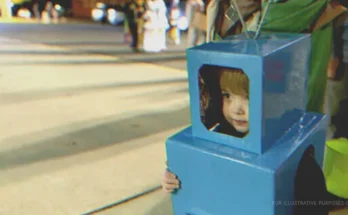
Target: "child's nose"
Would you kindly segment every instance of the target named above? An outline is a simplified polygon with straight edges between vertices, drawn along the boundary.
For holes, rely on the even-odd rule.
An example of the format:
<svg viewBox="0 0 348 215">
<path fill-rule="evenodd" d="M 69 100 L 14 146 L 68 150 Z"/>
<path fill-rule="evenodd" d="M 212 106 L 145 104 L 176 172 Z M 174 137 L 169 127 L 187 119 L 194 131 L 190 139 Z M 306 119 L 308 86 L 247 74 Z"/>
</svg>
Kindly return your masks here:
<svg viewBox="0 0 348 215">
<path fill-rule="evenodd" d="M 238 99 L 237 99 L 233 102 L 232 107 L 232 112 L 236 114 L 243 114 L 244 110 L 243 112 L 243 107 L 242 102 Z"/>
</svg>

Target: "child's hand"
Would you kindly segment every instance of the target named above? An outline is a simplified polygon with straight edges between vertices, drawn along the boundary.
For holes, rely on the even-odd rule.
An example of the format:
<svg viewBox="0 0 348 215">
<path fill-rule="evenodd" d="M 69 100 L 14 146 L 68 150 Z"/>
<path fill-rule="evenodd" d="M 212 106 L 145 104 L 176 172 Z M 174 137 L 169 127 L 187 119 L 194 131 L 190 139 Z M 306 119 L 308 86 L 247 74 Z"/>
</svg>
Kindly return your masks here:
<svg viewBox="0 0 348 215">
<path fill-rule="evenodd" d="M 172 173 L 166 169 L 163 176 L 162 181 L 162 188 L 166 193 L 170 193 L 174 191 L 174 189 L 178 189 L 179 187 L 179 181 L 176 175 Z"/>
</svg>

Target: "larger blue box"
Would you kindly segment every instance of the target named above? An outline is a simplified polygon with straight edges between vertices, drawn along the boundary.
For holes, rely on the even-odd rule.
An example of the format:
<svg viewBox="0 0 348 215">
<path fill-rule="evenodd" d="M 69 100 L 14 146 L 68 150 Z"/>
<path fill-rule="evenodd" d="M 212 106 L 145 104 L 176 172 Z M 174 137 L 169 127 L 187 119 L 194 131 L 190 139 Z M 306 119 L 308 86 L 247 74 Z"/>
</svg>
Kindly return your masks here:
<svg viewBox="0 0 348 215">
<path fill-rule="evenodd" d="M 293 215 L 294 185 L 298 165 L 305 151 L 309 146 L 313 145 L 315 149 L 315 157 L 318 164 L 322 164 L 323 158 L 323 149 L 325 144 L 326 126 L 326 117 L 315 114 L 305 114 L 302 121 L 296 125 L 288 132 L 269 150 L 263 154 L 259 155 L 194 137 L 192 133 L 192 127 L 185 129 L 167 140 L 166 145 L 167 149 L 168 169 L 177 175 L 181 182 L 181 188 L 172 195 L 174 215 L 229 215 L 233 214 L 250 215 Z"/>
</svg>

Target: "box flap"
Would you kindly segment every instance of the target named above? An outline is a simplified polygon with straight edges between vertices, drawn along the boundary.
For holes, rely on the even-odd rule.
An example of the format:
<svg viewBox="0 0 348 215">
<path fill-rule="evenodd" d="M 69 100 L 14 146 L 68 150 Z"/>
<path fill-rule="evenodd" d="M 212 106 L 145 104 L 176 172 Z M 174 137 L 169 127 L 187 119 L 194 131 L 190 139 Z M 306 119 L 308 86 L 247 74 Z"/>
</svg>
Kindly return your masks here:
<svg viewBox="0 0 348 215">
<path fill-rule="evenodd" d="M 319 29 L 325 25 L 332 21 L 340 15 L 347 11 L 348 10 L 337 2 L 335 1 L 331 1 L 327 6 L 325 10 L 318 19 L 314 25 L 313 30 L 314 31 Z"/>
</svg>

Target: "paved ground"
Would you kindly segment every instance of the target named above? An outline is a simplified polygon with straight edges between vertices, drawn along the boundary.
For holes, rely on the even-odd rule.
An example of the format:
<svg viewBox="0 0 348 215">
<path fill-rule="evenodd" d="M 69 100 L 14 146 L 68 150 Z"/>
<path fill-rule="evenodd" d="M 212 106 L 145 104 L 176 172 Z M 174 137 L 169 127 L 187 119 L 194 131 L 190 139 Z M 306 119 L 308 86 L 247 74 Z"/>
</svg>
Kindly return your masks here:
<svg viewBox="0 0 348 215">
<path fill-rule="evenodd" d="M 100 55 L 112 57 L 122 57 L 122 61 L 117 62 L 121 64 L 137 61 L 150 63 L 158 65 L 163 65 L 167 67 L 181 69 L 186 69 L 185 52 L 185 44 L 184 42 L 179 46 L 169 45 L 168 51 L 161 53 L 156 53 L 136 54 L 132 53 L 128 47 L 123 44 L 123 37 L 122 28 L 118 27 L 86 24 L 70 24 L 46 25 L 42 24 L 40 25 L 33 23 L 29 24 L 23 23 L 19 23 L 15 25 L 7 24 L 2 24 L 0 28 L 0 35 L 4 37 L 13 38 L 48 45 L 51 47 L 57 47 L 68 49 L 69 53 L 62 51 L 50 51 L 46 50 L 44 54 L 54 57 L 60 54 L 70 58 L 68 55 L 82 55 L 86 56 L 95 55 Z M 13 55 L 24 53 L 27 55 L 36 56 L 40 54 L 40 52 L 33 50 L 29 50 L 25 51 L 21 50 L 17 50 L 10 53 Z M 110 62 L 98 62 L 101 63 L 110 64 Z M 89 60 L 83 64 L 91 63 Z M 183 42 L 185 40 L 185 36 L 183 34 Z M 5 52 L 0 50 L 0 54 Z M 75 63 L 70 61 L 68 64 Z M 111 62 L 113 65 L 115 62 Z"/>
<path fill-rule="evenodd" d="M 171 46 L 167 52 L 159 54 L 133 54 L 122 42 L 122 29 L 113 27 L 85 24 L 53 25 L 21 24 L 12 25 L 1 23 L 0 28 L 0 128 L 0 193 L 7 193 L 1 196 L 0 214 L 10 215 L 33 214 L 81 214 L 128 197 L 158 185 L 164 167 L 165 157 L 164 142 L 166 138 L 189 124 L 188 100 L 184 48 Z M 145 208 L 133 208 L 133 214 L 141 214 Z"/>
</svg>

